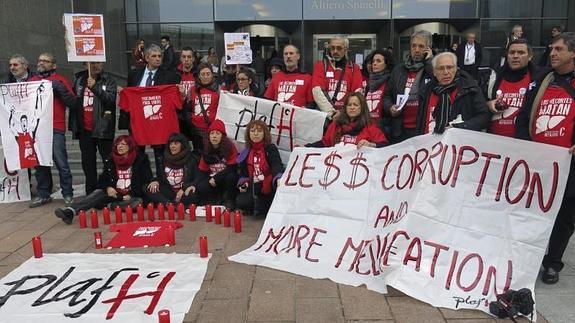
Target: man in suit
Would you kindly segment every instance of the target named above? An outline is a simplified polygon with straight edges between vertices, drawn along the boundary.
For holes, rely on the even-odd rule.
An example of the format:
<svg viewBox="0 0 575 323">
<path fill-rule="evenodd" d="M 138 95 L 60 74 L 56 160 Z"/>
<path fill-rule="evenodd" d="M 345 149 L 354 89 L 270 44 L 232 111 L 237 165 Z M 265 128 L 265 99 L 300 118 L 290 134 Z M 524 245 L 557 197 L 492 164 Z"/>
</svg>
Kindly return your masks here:
<svg viewBox="0 0 575 323">
<path fill-rule="evenodd" d="M 169 35 L 165 35 L 161 37 L 160 43 L 162 50 L 163 48 L 162 66 L 166 69 L 175 70 L 179 62 L 175 55 L 174 49 L 172 45 L 171 44 Z"/>
<path fill-rule="evenodd" d="M 482 57 L 482 48 L 480 44 L 476 42 L 476 34 L 473 32 L 468 32 L 467 35 L 467 41 L 463 43 L 458 47 L 456 55 L 457 55 L 457 61 L 459 68 L 467 72 L 476 80 L 478 79 L 478 68 L 481 63 Z"/>
<path fill-rule="evenodd" d="M 162 63 L 163 51 L 158 45 L 152 44 L 145 50 L 144 54 L 147 64 L 143 67 L 130 71 L 127 82 L 128 87 L 138 87 L 173 84 L 180 84 L 180 77 L 174 70 L 164 67 Z M 154 151 L 156 170 L 158 175 L 163 166 L 163 159 L 164 145 L 157 145 L 152 147 Z M 129 119 L 129 114 L 123 110 L 120 110 L 119 129 L 129 129 L 130 120 Z"/>
</svg>

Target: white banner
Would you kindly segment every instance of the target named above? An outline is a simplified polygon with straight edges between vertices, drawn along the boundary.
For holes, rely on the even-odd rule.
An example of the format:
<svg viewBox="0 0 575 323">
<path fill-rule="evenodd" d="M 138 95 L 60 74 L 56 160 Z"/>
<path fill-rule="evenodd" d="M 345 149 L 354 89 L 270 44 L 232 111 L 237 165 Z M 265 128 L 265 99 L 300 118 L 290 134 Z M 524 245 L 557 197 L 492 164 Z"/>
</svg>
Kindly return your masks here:
<svg viewBox="0 0 575 323">
<path fill-rule="evenodd" d="M 100 14 L 70 14 L 63 14 L 63 22 L 66 32 L 66 48 L 68 61 L 81 62 L 106 62 L 105 38 L 103 16 Z"/>
<path fill-rule="evenodd" d="M 0 149 L 0 159 L 2 162 L 2 167 L 0 167 L 0 203 L 8 203 L 24 201 L 30 201 L 31 197 L 30 192 L 30 184 L 27 170 L 19 170 L 11 172 L 8 170 L 3 149 Z"/>
<path fill-rule="evenodd" d="M 555 218 L 560 206 L 569 170 L 571 156 L 565 148 L 528 142 L 472 131 L 450 129 L 443 135 L 420 136 L 388 148 L 358 150 L 351 146 L 317 149 L 294 149 L 259 238 L 253 246 L 231 257 L 232 261 L 265 266 L 315 278 L 329 278 L 336 282 L 357 286 L 365 283 L 368 289 L 386 293 L 386 284 L 436 307 L 476 309 L 488 312 L 488 303 L 507 288 L 517 289 L 528 287 L 532 292 Z"/>
<path fill-rule="evenodd" d="M 264 121 L 269 127 L 272 137 L 272 141 L 278 148 L 283 161 L 287 161 L 292 150 L 296 145 L 300 145 L 321 140 L 323 133 L 323 127 L 326 117 L 326 113 L 320 111 L 302 108 L 287 104 L 256 97 L 238 95 L 227 92 L 221 92 L 216 119 L 222 119 L 225 125 L 228 137 L 241 144 L 245 143 L 245 128 L 250 121 L 256 119 Z"/>
<path fill-rule="evenodd" d="M 20 169 L 34 167 L 38 165 L 52 166 L 53 113 L 53 98 L 52 83 L 48 81 L 38 81 L 21 83 L 0 84 L 0 128 L 4 153 L 8 169 L 12 171 Z"/>
<path fill-rule="evenodd" d="M 55 323 L 62 322 L 119 322 L 123 323 L 136 322 L 158 322 L 158 311 L 165 309 L 170 310 L 172 323 L 182 321 L 202 283 L 206 271 L 209 258 L 201 258 L 197 255 L 189 254 L 46 254 L 40 259 L 31 258 L 0 280 L 0 316 L 3 322 Z"/>
</svg>

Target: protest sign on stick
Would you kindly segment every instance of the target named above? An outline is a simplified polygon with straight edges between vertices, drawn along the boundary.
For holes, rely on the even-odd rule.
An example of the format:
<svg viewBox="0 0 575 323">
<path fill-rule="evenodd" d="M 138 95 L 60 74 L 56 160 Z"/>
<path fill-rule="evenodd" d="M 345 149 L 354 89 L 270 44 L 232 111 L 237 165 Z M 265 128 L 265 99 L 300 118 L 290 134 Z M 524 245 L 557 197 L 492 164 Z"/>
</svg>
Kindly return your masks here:
<svg viewBox="0 0 575 323">
<path fill-rule="evenodd" d="M 63 15 L 63 21 L 66 31 L 66 46 L 68 61 L 73 62 L 106 62 L 105 38 L 103 16 L 100 14 L 77 14 L 67 13 Z"/>
</svg>

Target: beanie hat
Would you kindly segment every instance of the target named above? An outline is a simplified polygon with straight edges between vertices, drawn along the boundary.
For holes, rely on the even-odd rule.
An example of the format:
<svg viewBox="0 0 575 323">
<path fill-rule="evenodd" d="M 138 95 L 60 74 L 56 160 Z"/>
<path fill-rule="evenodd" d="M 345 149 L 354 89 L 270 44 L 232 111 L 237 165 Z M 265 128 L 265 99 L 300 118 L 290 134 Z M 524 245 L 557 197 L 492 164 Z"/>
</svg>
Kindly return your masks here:
<svg viewBox="0 0 575 323">
<path fill-rule="evenodd" d="M 210 125 L 208 129 L 208 134 L 212 131 L 219 131 L 223 136 L 227 136 L 225 127 L 224 123 L 220 120 L 219 119 L 215 119 Z"/>
<path fill-rule="evenodd" d="M 283 59 L 276 57 L 275 57 L 271 59 L 269 65 L 270 69 L 273 66 L 279 66 L 282 71 L 285 67 Z"/>
</svg>

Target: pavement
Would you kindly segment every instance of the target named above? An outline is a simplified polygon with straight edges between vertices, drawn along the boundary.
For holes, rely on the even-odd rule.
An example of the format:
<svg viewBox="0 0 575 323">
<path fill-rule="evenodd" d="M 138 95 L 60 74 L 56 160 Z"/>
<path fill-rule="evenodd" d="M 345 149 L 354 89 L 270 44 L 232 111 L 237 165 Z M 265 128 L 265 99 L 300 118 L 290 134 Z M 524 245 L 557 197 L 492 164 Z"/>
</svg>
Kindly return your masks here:
<svg viewBox="0 0 575 323">
<path fill-rule="evenodd" d="M 92 229 L 80 229 L 76 218 L 73 225 L 67 225 L 53 215 L 54 208 L 63 206 L 61 199 L 39 208 L 29 209 L 27 203 L 1 204 L 0 209 L 0 278 L 4 276 L 32 256 L 31 238 L 40 234 L 45 253 L 150 253 L 154 252 L 199 253 L 198 236 L 208 235 L 209 252 L 213 253 L 201 288 L 194 300 L 184 322 L 370 322 L 447 322 L 451 323 L 470 322 L 511 322 L 507 320 L 497 320 L 479 311 L 465 310 L 457 311 L 430 306 L 391 288 L 387 295 L 369 291 L 364 287 L 353 287 L 335 283 L 329 280 L 318 280 L 263 267 L 246 265 L 228 261 L 227 257 L 247 248 L 256 241 L 264 220 L 244 216 L 242 233 L 235 233 L 229 228 L 199 220 L 195 222 L 185 222 L 183 228 L 177 230 L 175 246 L 163 248 L 141 248 L 117 250 L 94 249 Z M 538 311 L 538 322 L 575 322 L 575 246 L 572 242 L 566 253 L 567 265 L 558 284 L 550 286 L 538 282 L 536 286 L 536 304 Z M 109 233 L 103 232 L 105 242 L 110 237 Z M 529 322 L 522 318 L 519 322 Z"/>
</svg>

